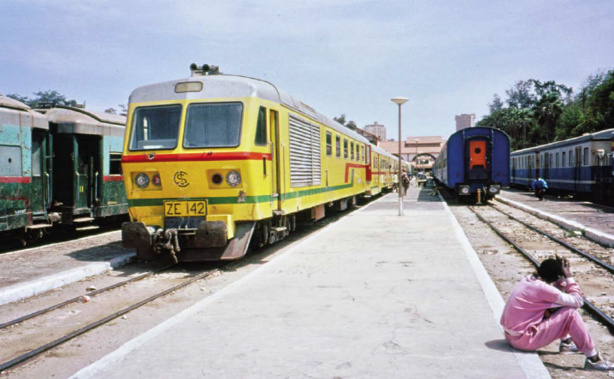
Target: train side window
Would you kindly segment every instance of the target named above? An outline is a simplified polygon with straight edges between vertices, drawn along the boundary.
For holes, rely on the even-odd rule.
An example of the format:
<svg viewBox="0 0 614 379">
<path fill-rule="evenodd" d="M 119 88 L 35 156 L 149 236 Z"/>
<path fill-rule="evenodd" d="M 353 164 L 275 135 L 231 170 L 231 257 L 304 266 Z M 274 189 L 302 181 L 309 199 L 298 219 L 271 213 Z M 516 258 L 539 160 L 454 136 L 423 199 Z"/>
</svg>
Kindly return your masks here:
<svg viewBox="0 0 614 379">
<path fill-rule="evenodd" d="M 326 152 L 327 156 L 332 156 L 332 133 L 330 132 L 326 132 Z"/>
<path fill-rule="evenodd" d="M 561 167 L 565 167 L 566 157 L 566 152 L 562 152 Z"/>
<path fill-rule="evenodd" d="M 585 147 L 583 151 L 583 165 L 588 166 L 589 164 L 589 151 L 588 147 Z"/>
<path fill-rule="evenodd" d="M 557 153 L 555 153 L 555 167 L 559 167 L 560 163 L 559 157 L 560 159 L 560 155 L 557 151 Z"/>
<path fill-rule="evenodd" d="M 23 176 L 22 169 L 22 152 L 20 146 L 0 146 L 0 176 Z"/>
<path fill-rule="evenodd" d="M 356 160 L 359 161 L 360 159 L 360 149 L 358 143 L 356 145 Z"/>
<path fill-rule="evenodd" d="M 35 177 L 41 176 L 41 159 L 40 161 L 41 156 L 40 141 L 33 139 L 32 142 L 32 160 L 31 158 L 32 166 L 32 176 L 37 176 Z"/>
<path fill-rule="evenodd" d="M 341 155 L 341 140 L 339 135 L 336 135 L 336 156 L 338 159 Z"/>
<path fill-rule="evenodd" d="M 350 153 L 351 155 L 350 159 L 353 160 L 354 160 L 354 142 L 350 142 Z"/>
<path fill-rule="evenodd" d="M 266 146 L 267 142 L 267 138 L 266 107 L 260 107 L 259 110 L 257 123 L 255 140 L 255 144 L 261 146 Z"/>
<path fill-rule="evenodd" d="M 365 162 L 365 157 L 364 148 L 365 150 L 364 146 L 361 146 L 361 158 L 363 159 L 361 159 L 364 164 Z"/>
<path fill-rule="evenodd" d="M 344 152 L 344 159 L 347 159 L 348 157 L 348 140 L 346 139 L 344 139 L 344 146 L 343 144 Z"/>
<path fill-rule="evenodd" d="M 572 150 L 569 150 L 568 160 L 568 164 L 570 168 L 571 167 L 573 166 L 573 157 Z"/>
<path fill-rule="evenodd" d="M 112 175 L 122 175 L 121 160 L 122 153 L 115 152 L 111 152 L 109 156 L 110 165 L 109 166 L 109 174 Z"/>
</svg>

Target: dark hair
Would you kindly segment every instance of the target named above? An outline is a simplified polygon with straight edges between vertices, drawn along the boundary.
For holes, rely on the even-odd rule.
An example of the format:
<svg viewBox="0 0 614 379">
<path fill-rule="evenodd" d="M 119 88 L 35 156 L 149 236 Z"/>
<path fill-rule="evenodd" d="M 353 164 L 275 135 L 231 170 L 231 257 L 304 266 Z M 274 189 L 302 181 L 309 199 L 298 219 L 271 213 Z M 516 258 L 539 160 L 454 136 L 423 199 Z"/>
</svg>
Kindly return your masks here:
<svg viewBox="0 0 614 379">
<path fill-rule="evenodd" d="M 564 276 L 563 268 L 561 261 L 554 259 L 549 258 L 543 261 L 537 270 L 538 276 L 548 283 L 552 283 L 558 280 L 560 276 Z"/>
</svg>

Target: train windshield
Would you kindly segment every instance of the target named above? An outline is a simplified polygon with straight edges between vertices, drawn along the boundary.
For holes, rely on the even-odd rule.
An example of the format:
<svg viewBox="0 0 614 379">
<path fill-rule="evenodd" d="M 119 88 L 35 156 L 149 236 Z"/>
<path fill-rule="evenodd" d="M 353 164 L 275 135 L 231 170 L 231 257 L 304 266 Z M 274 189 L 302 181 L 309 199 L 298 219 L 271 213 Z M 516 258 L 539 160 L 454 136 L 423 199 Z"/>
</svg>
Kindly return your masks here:
<svg viewBox="0 0 614 379">
<path fill-rule="evenodd" d="M 241 122 L 243 107 L 242 103 L 220 103 L 216 104 L 193 104 L 188 107 L 184 141 L 183 146 L 187 148 L 216 147 L 235 147 L 239 145 L 240 134 L 241 130 Z"/>
<path fill-rule="evenodd" d="M 170 106 L 164 106 L 142 107 L 136 109 L 133 118 L 134 119 L 130 149 L 137 150 L 174 149 L 177 145 L 177 140 L 181 115 L 181 105 L 172 105 Z"/>
</svg>

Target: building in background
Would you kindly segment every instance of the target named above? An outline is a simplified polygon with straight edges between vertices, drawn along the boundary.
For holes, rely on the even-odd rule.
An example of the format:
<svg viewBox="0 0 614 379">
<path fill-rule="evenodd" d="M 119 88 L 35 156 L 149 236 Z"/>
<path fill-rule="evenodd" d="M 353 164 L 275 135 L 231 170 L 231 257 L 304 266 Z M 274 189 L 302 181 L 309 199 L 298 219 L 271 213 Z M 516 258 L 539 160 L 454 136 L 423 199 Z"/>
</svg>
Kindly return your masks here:
<svg viewBox="0 0 614 379">
<path fill-rule="evenodd" d="M 459 115 L 456 115 L 455 119 L 456 121 L 456 131 L 462 130 L 462 129 L 474 127 L 475 123 L 475 118 L 476 118 L 475 114 L 463 114 Z"/>
<path fill-rule="evenodd" d="M 435 160 L 439 156 L 442 147 L 445 141 L 441 136 L 420 136 L 416 137 L 408 137 L 401 145 L 401 158 L 406 161 L 410 162 L 413 168 L 419 171 L 430 171 Z M 398 141 L 380 141 L 379 146 L 394 155 L 399 155 L 398 148 Z"/>
<path fill-rule="evenodd" d="M 385 126 L 380 124 L 376 121 L 374 123 L 370 125 L 366 125 L 364 129 L 365 131 L 378 137 L 380 141 L 386 141 L 386 130 Z"/>
</svg>

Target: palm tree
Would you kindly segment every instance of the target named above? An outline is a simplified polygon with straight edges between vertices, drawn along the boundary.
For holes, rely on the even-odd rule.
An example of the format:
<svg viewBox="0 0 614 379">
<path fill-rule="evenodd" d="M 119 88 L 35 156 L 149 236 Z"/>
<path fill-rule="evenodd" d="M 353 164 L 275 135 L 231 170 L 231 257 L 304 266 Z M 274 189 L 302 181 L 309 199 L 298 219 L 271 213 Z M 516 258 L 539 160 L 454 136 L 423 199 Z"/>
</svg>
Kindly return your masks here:
<svg viewBox="0 0 614 379">
<path fill-rule="evenodd" d="M 546 142 L 550 142 L 550 134 L 554 135 L 554 128 L 556 121 L 563 111 L 563 104 L 558 93 L 556 92 L 549 92 L 542 95 L 532 109 L 533 115 L 539 126 L 545 129 L 546 137 Z"/>
</svg>

